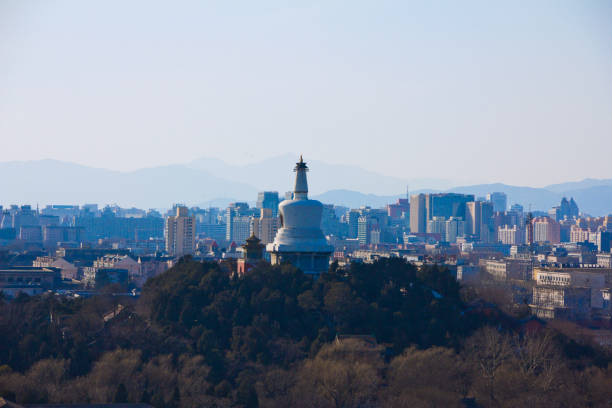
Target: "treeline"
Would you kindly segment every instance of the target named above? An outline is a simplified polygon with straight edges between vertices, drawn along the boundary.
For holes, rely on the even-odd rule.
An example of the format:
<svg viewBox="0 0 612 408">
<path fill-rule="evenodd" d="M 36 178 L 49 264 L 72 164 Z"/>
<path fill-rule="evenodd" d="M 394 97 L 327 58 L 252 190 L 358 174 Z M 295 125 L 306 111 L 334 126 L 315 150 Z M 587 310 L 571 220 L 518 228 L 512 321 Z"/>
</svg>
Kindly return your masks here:
<svg viewBox="0 0 612 408">
<path fill-rule="evenodd" d="M 526 335 L 510 317 L 475 311 L 463 304 L 460 286 L 446 269 L 433 266 L 420 269 L 399 259 L 382 260 L 372 264 L 354 264 L 344 270 L 334 266 L 316 281 L 290 266 L 259 265 L 245 278 L 234 279 L 216 263 L 199 263 L 185 258 L 169 271 L 148 281 L 138 302 L 107 296 L 73 300 L 51 295 L 0 301 L 0 396 L 23 403 L 95 402 L 147 402 L 156 407 L 242 406 L 247 407 L 359 407 L 378 406 L 401 407 L 440 406 L 604 406 L 612 400 L 612 370 L 608 369 L 609 355 L 591 346 L 577 343 L 549 330 Z"/>
</svg>

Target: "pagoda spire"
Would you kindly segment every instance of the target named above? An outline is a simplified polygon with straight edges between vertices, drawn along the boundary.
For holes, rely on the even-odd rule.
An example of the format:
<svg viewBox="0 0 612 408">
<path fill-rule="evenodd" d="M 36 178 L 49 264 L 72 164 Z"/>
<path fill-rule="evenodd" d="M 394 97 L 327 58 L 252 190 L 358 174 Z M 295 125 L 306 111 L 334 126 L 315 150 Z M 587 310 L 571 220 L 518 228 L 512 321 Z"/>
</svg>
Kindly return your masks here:
<svg viewBox="0 0 612 408">
<path fill-rule="evenodd" d="M 308 171 L 308 167 L 304 161 L 302 155 L 300 155 L 300 159 L 295 168 L 296 176 L 294 188 L 293 200 L 304 200 L 308 199 L 308 188 L 306 172 Z"/>
</svg>

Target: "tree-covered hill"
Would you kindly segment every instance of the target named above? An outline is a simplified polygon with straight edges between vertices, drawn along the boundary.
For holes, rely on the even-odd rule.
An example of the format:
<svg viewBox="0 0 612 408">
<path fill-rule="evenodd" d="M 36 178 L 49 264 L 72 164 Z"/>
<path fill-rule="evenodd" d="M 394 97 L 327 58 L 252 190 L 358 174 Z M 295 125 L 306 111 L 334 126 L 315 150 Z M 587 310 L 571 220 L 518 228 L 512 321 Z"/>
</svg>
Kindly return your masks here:
<svg viewBox="0 0 612 408">
<path fill-rule="evenodd" d="M 148 281 L 139 300 L 102 295 L 86 299 L 70 299 L 49 295 L 0 301 L 0 396 L 22 402 L 81 402 L 144 401 L 160 407 L 237 406 L 357 407 L 362 406 L 459 406 L 469 400 L 482 406 L 512 406 L 529 401 L 530 406 L 545 406 L 564 389 L 580 394 L 578 401 L 592 405 L 609 397 L 605 390 L 611 383 L 607 355 L 589 346 L 572 344 L 554 332 L 528 337 L 514 331 L 509 317 L 482 316 L 469 311 L 462 301 L 459 285 L 446 269 L 435 266 L 419 268 L 400 259 L 388 259 L 369 264 L 353 264 L 345 269 L 334 266 L 316 281 L 290 265 L 273 266 L 262 262 L 245 277 L 235 279 L 217 263 L 201 263 L 185 258 L 168 271 Z M 364 343 L 359 335 L 376 340 Z"/>
</svg>

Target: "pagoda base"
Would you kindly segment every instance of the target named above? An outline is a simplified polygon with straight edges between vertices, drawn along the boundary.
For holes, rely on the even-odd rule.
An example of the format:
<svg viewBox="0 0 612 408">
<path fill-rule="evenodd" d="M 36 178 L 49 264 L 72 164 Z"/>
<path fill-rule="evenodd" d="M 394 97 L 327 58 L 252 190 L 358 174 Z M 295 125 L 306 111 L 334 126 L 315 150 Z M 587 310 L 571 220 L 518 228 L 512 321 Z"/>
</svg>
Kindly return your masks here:
<svg viewBox="0 0 612 408">
<path fill-rule="evenodd" d="M 329 263 L 331 252 L 271 252 L 270 255 L 271 265 L 279 265 L 285 263 L 290 263 L 304 272 L 304 273 L 317 276 L 324 272 L 327 272 L 329 268 Z"/>
</svg>

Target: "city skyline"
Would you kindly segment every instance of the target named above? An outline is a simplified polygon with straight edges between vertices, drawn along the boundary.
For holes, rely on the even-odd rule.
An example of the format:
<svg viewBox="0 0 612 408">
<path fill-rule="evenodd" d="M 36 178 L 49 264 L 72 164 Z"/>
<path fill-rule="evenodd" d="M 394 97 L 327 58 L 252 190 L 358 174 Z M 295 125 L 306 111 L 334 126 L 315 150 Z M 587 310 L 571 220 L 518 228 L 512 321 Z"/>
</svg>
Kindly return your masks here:
<svg viewBox="0 0 612 408">
<path fill-rule="evenodd" d="M 119 0 L 0 0 L 0 389 L 0 408 L 53 407 L 191 408 L 196 407 L 295 408 L 444 406 L 449 407 L 595 407 L 611 405 L 612 391 L 612 0 L 468 1 L 337 0 L 298 2 Z"/>
<path fill-rule="evenodd" d="M 0 205 L 29 204 L 33 206 L 68 203 L 109 205 L 162 209 L 177 203 L 200 207 L 225 206 L 234 201 L 254 202 L 257 191 L 277 191 L 283 194 L 291 184 L 290 179 L 282 169 L 296 160 L 292 154 L 254 164 L 239 166 L 226 165 L 217 160 L 197 160 L 186 165 L 162 166 L 130 172 L 117 172 L 55 161 L 41 161 L 0 163 L 0 173 L 13 175 L 0 180 Z M 508 205 L 517 204 L 536 210 L 545 210 L 564 197 L 578 199 L 587 214 L 604 215 L 612 213 L 612 179 L 588 179 L 536 188 L 495 183 L 451 187 L 448 181 L 436 179 L 404 179 L 384 176 L 353 166 L 336 165 L 312 160 L 316 170 L 309 175 L 314 181 L 313 197 L 323 202 L 350 207 L 370 206 L 381 207 L 393 202 L 398 198 L 405 198 L 407 193 L 429 193 L 438 192 L 470 194 L 483 197 L 495 192 L 504 192 L 508 198 Z M 163 195 L 159 187 L 163 185 Z"/>
<path fill-rule="evenodd" d="M 612 99 L 612 55 L 610 49 L 612 7 L 606 2 L 576 2 L 428 4 L 384 2 L 375 7 L 364 3 L 315 3 L 297 8 L 270 3 L 266 6 L 187 3 L 171 8 L 160 3 L 81 3 L 77 2 L 29 3 L 5 1 L 1 4 L 0 77 L 0 132 L 4 135 L 0 161 L 53 159 L 124 171 L 193 160 L 202 156 L 216 157 L 235 165 L 290 152 L 329 162 L 356 165 L 388 176 L 450 178 L 461 184 L 489 182 L 537 186 L 586 178 L 608 178 L 612 173 L 609 160 Z M 578 145 L 586 145 L 588 154 L 572 155 L 572 166 L 555 165 Z"/>
</svg>

